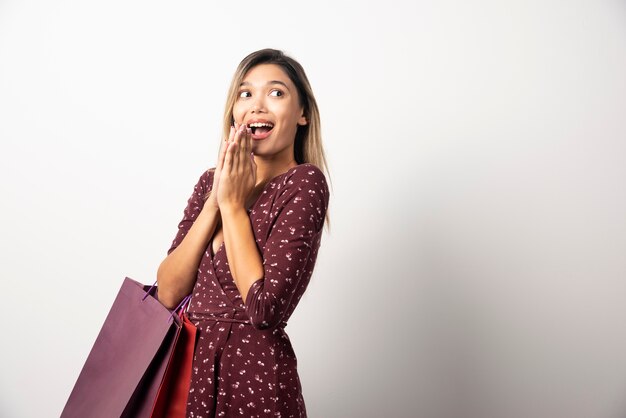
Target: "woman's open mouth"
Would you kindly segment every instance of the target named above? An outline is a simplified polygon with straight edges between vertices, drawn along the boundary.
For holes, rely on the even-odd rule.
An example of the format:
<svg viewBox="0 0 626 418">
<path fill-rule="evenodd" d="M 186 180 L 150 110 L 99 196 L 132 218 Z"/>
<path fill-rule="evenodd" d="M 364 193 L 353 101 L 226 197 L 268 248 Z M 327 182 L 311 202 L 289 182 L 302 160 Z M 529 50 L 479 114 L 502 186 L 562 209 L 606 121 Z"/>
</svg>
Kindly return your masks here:
<svg viewBox="0 0 626 418">
<path fill-rule="evenodd" d="M 261 140 L 267 138 L 270 134 L 274 126 L 273 124 L 269 123 L 252 123 L 248 126 L 250 126 L 252 133 L 252 140 Z"/>
</svg>

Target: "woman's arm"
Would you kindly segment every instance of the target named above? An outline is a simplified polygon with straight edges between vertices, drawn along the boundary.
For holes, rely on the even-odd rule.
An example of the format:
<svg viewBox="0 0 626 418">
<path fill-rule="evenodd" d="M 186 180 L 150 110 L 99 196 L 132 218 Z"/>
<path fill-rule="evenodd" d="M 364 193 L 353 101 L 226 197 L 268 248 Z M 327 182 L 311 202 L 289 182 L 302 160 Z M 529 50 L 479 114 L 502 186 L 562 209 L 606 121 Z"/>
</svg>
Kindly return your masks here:
<svg viewBox="0 0 626 418">
<path fill-rule="evenodd" d="M 297 302 L 294 297 L 302 279 L 312 274 L 312 267 L 306 270 L 309 261 L 319 246 L 325 217 L 329 201 L 329 192 L 324 175 L 316 166 L 302 165 L 292 171 L 275 203 L 276 212 L 269 237 L 261 255 L 254 239 L 252 226 L 248 217 L 243 209 L 222 210 L 222 217 L 226 252 L 232 276 L 244 302 L 245 308 L 253 326 L 259 329 L 273 328 L 278 324 L 292 305 Z"/>
<path fill-rule="evenodd" d="M 220 219 L 220 212 L 216 205 L 205 204 L 204 197 L 208 190 L 212 189 L 214 171 L 203 172 L 198 180 L 184 210 L 184 215 L 178 226 L 178 230 L 166 257 L 159 266 L 157 273 L 158 289 L 157 293 L 159 301 L 170 310 L 176 307 L 180 301 L 192 291 L 196 281 L 198 267 L 203 255 Z"/>
<path fill-rule="evenodd" d="M 261 256 L 257 247 L 249 216 L 245 208 L 233 208 L 222 212 L 223 220 L 224 246 L 225 245 L 227 257 L 232 276 L 243 300 L 246 300 L 247 293 L 253 283 L 264 275 L 264 271 Z"/>
<path fill-rule="evenodd" d="M 198 267 L 212 235 L 216 228 L 219 218 L 219 210 L 208 205 L 203 208 L 183 240 L 161 263 L 157 271 L 158 293 L 158 299 L 167 308 L 174 309 L 183 298 L 192 292 L 197 276 Z"/>
</svg>

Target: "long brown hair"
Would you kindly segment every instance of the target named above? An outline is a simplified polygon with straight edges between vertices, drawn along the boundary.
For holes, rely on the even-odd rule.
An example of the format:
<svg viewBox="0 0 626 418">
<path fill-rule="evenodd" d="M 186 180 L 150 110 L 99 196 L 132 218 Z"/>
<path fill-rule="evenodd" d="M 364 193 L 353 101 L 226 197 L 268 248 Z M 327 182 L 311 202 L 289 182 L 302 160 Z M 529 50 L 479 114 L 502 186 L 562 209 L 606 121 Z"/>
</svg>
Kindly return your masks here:
<svg viewBox="0 0 626 418">
<path fill-rule="evenodd" d="M 296 87 L 299 99 L 299 105 L 303 107 L 307 125 L 298 125 L 294 145 L 294 158 L 297 164 L 310 163 L 318 167 L 325 175 L 331 187 L 330 176 L 322 142 L 320 116 L 318 107 L 308 79 L 302 66 L 294 59 L 288 56 L 281 50 L 266 48 L 254 52 L 245 57 L 239 64 L 231 81 L 224 110 L 223 125 L 223 139 L 228 138 L 230 129 L 234 124 L 233 110 L 239 87 L 245 76 L 253 67 L 262 64 L 274 64 L 280 67 Z M 327 210 L 325 221 L 326 226 L 330 231 L 330 218 Z"/>
</svg>

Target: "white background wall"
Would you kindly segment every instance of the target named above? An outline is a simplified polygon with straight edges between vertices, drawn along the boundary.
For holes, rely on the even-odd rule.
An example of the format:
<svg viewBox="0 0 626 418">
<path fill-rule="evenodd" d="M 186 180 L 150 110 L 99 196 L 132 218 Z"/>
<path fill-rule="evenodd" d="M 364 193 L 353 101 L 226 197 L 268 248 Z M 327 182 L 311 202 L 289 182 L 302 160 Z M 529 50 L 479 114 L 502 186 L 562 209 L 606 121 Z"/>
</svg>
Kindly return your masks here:
<svg viewBox="0 0 626 418">
<path fill-rule="evenodd" d="M 303 63 L 321 108 L 324 142 L 331 166 L 331 231 L 325 231 L 312 283 L 287 327 L 296 355 L 310 417 L 617 418 L 626 415 L 626 269 L 626 7 L 623 1 L 422 1 L 346 2 L 70 1 L 0 0 L 0 251 L 3 333 L 0 355 L 0 417 L 58 417 L 125 276 L 150 284 L 174 237 L 184 206 L 201 171 L 215 164 L 226 89 L 237 64 L 247 53 L 266 47 L 280 48 Z"/>
</svg>

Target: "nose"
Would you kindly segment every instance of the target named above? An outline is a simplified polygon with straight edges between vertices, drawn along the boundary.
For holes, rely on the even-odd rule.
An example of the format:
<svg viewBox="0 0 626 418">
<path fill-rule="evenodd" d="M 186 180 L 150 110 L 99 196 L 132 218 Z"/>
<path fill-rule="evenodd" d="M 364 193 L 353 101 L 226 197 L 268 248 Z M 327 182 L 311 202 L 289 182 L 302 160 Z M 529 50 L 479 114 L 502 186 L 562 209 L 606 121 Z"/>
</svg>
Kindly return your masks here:
<svg viewBox="0 0 626 418">
<path fill-rule="evenodd" d="M 265 111 L 264 101 L 264 97 L 262 95 L 258 95 L 254 100 L 252 104 L 251 111 L 254 113 L 258 113 L 262 111 Z"/>
</svg>

